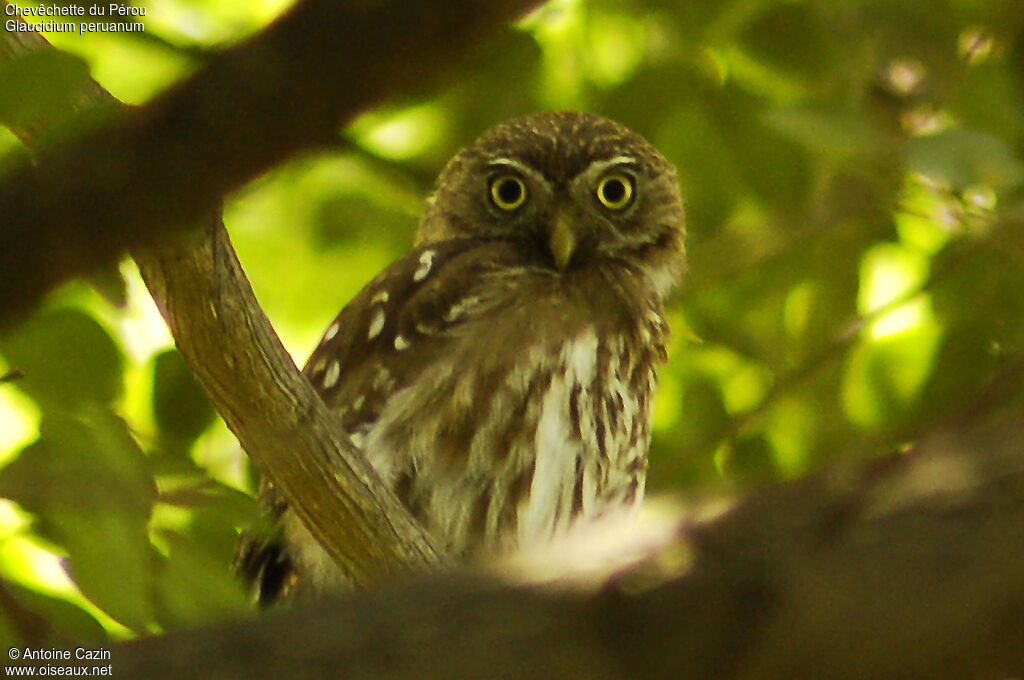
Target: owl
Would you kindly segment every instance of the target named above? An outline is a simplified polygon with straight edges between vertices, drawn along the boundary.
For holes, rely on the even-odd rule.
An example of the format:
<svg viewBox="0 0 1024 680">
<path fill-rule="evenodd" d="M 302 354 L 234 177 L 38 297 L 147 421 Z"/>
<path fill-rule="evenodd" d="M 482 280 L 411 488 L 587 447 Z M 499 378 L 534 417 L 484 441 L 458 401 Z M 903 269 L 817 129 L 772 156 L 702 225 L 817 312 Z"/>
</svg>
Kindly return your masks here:
<svg viewBox="0 0 1024 680">
<path fill-rule="evenodd" d="M 449 554 L 468 560 L 555 537 L 574 525 L 612 509 L 636 507 L 644 493 L 653 394 L 659 364 L 665 361 L 668 332 L 662 303 L 684 269 L 684 212 L 673 166 L 641 136 L 606 118 L 584 113 L 545 113 L 511 120 L 491 129 L 452 158 L 441 173 L 420 224 L 414 250 L 382 271 L 333 319 L 303 371 L 382 479 Z M 265 482 L 260 496 L 277 529 L 266 535 L 244 535 L 238 555 L 240 570 L 260 603 L 321 594 L 346 587 L 344 576 L 281 497 Z"/>
</svg>

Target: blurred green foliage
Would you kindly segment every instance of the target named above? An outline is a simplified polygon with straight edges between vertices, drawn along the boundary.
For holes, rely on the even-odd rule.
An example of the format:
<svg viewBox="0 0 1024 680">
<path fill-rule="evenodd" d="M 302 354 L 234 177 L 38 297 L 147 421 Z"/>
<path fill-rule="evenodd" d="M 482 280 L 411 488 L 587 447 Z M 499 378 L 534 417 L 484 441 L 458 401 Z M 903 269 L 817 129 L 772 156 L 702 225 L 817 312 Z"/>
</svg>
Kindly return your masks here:
<svg viewBox="0 0 1024 680">
<path fill-rule="evenodd" d="M 510 116 L 546 109 L 583 109 L 613 117 L 645 135 L 676 164 L 689 211 L 688 274 L 669 311 L 675 335 L 656 406 L 650 487 L 694 494 L 803 475 L 829 461 L 896 451 L 937 425 L 985 415 L 979 408 L 1020 413 L 1021 388 L 997 378 L 1024 356 L 1024 193 L 1024 6 L 1012 0 L 556 0 L 487 43 L 441 83 L 366 114 L 339 133 L 335 149 L 291 161 L 228 199 L 224 217 L 258 297 L 300 364 L 338 309 L 373 275 L 408 248 L 433 177 L 450 154 L 484 129 Z M 0 498 L 0 640 L 24 638 L 26 615 L 44 620 L 43 639 L 92 639 L 173 629 L 246 614 L 247 606 L 227 571 L 236 529 L 253 512 L 246 464 L 168 341 L 130 263 L 122 280 L 105 275 L 101 294 L 78 282 L 60 291 L 28 322 L 0 338 L 0 375 L 16 368 L 23 376 L 0 384 Z M 46 108 L 58 89 L 76 84 L 84 62 L 103 85 L 125 101 L 142 102 L 201 63 L 205 51 L 259 29 L 280 7 L 209 0 L 180 0 L 152 5 L 145 34 L 52 37 L 57 45 L 81 58 L 35 58 L 0 70 L 0 114 L 7 123 Z M 27 155 L 14 138 L 0 129 L 0 169 Z"/>
</svg>

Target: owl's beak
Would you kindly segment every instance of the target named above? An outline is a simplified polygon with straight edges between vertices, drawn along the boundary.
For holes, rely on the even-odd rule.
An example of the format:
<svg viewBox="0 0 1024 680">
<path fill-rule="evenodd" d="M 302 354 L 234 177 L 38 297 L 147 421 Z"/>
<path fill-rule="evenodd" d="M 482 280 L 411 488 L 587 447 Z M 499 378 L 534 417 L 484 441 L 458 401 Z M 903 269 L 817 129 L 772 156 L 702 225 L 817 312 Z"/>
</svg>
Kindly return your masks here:
<svg viewBox="0 0 1024 680">
<path fill-rule="evenodd" d="M 577 237 L 573 227 L 574 223 L 572 212 L 565 208 L 558 208 L 549 226 L 548 239 L 548 245 L 552 256 L 559 271 L 565 271 L 577 247 Z"/>
</svg>

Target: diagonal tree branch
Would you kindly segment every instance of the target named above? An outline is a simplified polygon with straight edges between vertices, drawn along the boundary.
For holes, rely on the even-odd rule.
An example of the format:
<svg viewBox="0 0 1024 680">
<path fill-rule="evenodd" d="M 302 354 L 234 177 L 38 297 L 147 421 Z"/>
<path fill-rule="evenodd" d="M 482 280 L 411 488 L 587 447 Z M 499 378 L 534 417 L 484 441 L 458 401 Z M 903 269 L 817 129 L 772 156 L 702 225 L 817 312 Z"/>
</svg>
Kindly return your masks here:
<svg viewBox="0 0 1024 680">
<path fill-rule="evenodd" d="M 396 0 L 340 3 L 327 0 L 303 0 L 263 32 L 215 57 L 185 81 L 139 109 L 79 141 L 40 158 L 36 167 L 23 169 L 0 186 L 0 323 L 29 308 L 52 285 L 116 258 L 128 246 L 144 244 L 154 233 L 195 223 L 217 210 L 221 197 L 294 153 L 331 143 L 340 122 L 393 93 L 413 88 L 439 74 L 483 35 L 538 4 L 538 0 L 457 0 L 407 3 Z M 32 34 L 13 35 L 5 29 L 5 42 L 0 57 L 8 57 Z"/>
<path fill-rule="evenodd" d="M 272 481 L 354 584 L 365 586 L 397 572 L 424 569 L 438 565 L 443 558 L 428 535 L 381 482 L 364 457 L 354 449 L 340 425 L 306 379 L 297 370 L 256 301 L 218 216 L 211 220 L 210 228 L 178 245 L 133 250 L 133 254 L 149 290 L 160 307 L 178 347 L 233 433 L 256 464 Z"/>
</svg>

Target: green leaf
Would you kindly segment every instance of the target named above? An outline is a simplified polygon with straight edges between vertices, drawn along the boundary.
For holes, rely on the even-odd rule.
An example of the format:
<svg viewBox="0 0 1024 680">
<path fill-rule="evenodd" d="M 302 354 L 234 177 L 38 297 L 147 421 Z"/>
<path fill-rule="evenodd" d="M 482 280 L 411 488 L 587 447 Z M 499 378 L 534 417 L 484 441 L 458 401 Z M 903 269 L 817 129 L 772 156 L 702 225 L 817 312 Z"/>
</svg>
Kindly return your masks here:
<svg viewBox="0 0 1024 680">
<path fill-rule="evenodd" d="M 880 135 L 864 117 L 853 111 L 829 107 L 814 107 L 803 104 L 776 108 L 765 116 L 764 121 L 770 127 L 807 147 L 810 151 L 840 158 L 855 154 L 870 153 L 881 149 L 883 141 Z"/>
<path fill-rule="evenodd" d="M 834 66 L 834 61 L 840 53 L 836 48 L 842 48 L 831 33 L 824 26 L 819 8 L 807 4 L 789 3 L 765 4 L 763 14 L 745 28 L 741 40 L 762 68 L 771 67 L 799 84 L 806 80 L 810 81 Z"/>
<path fill-rule="evenodd" d="M 942 331 L 932 323 L 925 323 L 896 334 L 861 344 L 851 354 L 842 390 L 844 412 L 853 422 L 866 427 L 889 427 L 912 415 L 912 409 L 918 402 L 934 368 L 936 354 L 941 344 Z"/>
<path fill-rule="evenodd" d="M 46 312 L 31 319 L 6 336 L 0 337 L 0 350 L 12 369 L 20 370 L 24 377 L 17 382 L 18 387 L 34 399 L 45 409 L 53 407 L 74 410 L 88 404 L 106 404 L 117 398 L 122 390 L 122 357 L 119 349 L 107 332 L 91 317 L 78 310 L 69 308 Z"/>
<path fill-rule="evenodd" d="M 167 556 L 161 563 L 156 579 L 157 617 L 161 626 L 167 629 L 185 626 L 191 627 L 215 620 L 238 617 L 251 613 L 250 603 L 241 585 L 230 569 L 238 538 L 236 527 L 249 523 L 257 516 L 253 498 L 234 489 L 218 483 L 197 479 L 176 489 L 167 489 L 161 497 L 173 506 L 172 518 L 184 508 L 185 520 L 174 520 L 177 529 L 158 528 L 156 532 Z M 159 506 L 153 525 L 159 525 L 160 510 L 169 506 Z"/>
<path fill-rule="evenodd" d="M 237 619 L 253 612 L 242 587 L 229 570 L 231 552 L 211 551 L 205 546 L 175 532 L 165 531 L 159 534 L 169 549 L 168 558 L 163 562 L 156 579 L 157 616 L 160 625 L 166 629 L 198 626 L 218 620 Z M 233 547 L 236 537 L 232 531 L 229 546 Z"/>
<path fill-rule="evenodd" d="M 729 448 L 726 454 L 720 457 L 720 466 L 723 472 L 738 481 L 749 484 L 776 479 L 779 475 L 779 470 L 775 463 L 775 456 L 771 445 L 761 435 L 755 435 L 742 438 Z"/>
<path fill-rule="evenodd" d="M 3 585 L 24 615 L 40 617 L 39 623 L 48 627 L 43 646 L 67 644 L 70 639 L 78 643 L 90 643 L 99 644 L 107 640 L 107 635 L 101 624 L 91 615 L 77 606 L 65 600 L 49 596 L 20 586 L 10 581 Z M 5 640 L 0 627 L 0 645 L 13 642 L 13 633 Z M 21 640 L 23 644 L 29 641 Z"/>
<path fill-rule="evenodd" d="M 215 411 L 179 352 L 175 349 L 169 349 L 157 355 L 152 362 L 154 379 L 152 399 L 154 418 L 169 446 L 184 450 L 214 421 Z"/>
<path fill-rule="evenodd" d="M 1005 140 L 982 132 L 966 129 L 953 129 L 942 134 L 914 139 L 909 152 L 909 164 L 912 169 L 935 180 L 940 180 L 957 189 L 979 184 L 1003 190 L 1019 186 L 1024 178 L 1024 164 Z"/>
<path fill-rule="evenodd" d="M 145 458 L 130 435 L 124 422 L 110 413 L 97 409 L 86 420 L 48 414 L 41 424 L 41 437 L 0 473 L 0 495 L 11 498 L 37 517 L 38 533 L 67 550 L 69 572 L 84 594 L 111 616 L 139 633 L 145 631 L 152 619 L 151 576 L 154 553 L 149 541 L 147 525 L 156 490 L 147 468 Z"/>
<path fill-rule="evenodd" d="M 126 282 L 117 262 L 111 262 L 103 265 L 94 270 L 88 277 L 88 281 L 96 291 L 108 304 L 119 309 L 124 309 L 128 302 L 128 292 Z"/>
</svg>

